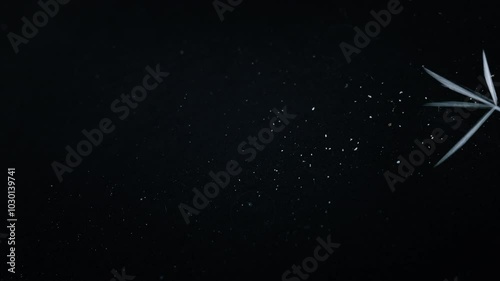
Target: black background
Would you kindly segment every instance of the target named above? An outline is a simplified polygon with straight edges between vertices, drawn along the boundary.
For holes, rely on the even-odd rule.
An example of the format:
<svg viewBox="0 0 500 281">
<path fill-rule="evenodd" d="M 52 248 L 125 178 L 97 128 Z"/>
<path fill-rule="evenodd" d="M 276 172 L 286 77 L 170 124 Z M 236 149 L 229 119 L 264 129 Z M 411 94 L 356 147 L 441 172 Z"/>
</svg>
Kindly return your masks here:
<svg viewBox="0 0 500 281">
<path fill-rule="evenodd" d="M 472 114 L 457 131 L 442 120 L 444 109 L 422 107 L 428 101 L 463 100 L 460 95 L 444 88 L 423 71 L 422 66 L 470 88 L 475 88 L 482 73 L 482 50 L 486 51 L 492 75 L 500 72 L 498 12 L 494 5 L 475 1 L 432 2 L 402 0 L 403 13 L 393 16 L 390 24 L 348 64 L 339 47 L 340 42 L 353 43 L 355 25 L 362 28 L 372 19 L 369 11 L 385 9 L 388 1 L 326 2 L 288 1 L 244 1 L 220 21 L 210 1 L 72 1 L 15 54 L 6 36 L 10 32 L 20 33 L 23 15 L 30 18 L 39 8 L 35 1 L 3 1 L 0 7 L 1 22 L 0 85 L 5 123 L 2 140 L 4 167 L 16 167 L 17 254 L 15 275 L 7 272 L 5 239 L 1 244 L 1 280 L 111 280 L 111 270 L 124 268 L 138 280 L 281 280 L 282 273 L 312 254 L 318 237 L 330 236 L 342 246 L 307 280 L 440 280 L 498 279 L 499 220 L 498 163 L 500 136 L 498 111 L 459 152 L 435 169 L 433 165 L 480 119 L 482 110 Z M 238 144 L 268 125 L 272 109 L 285 107 L 299 116 L 250 163 L 242 164 L 243 172 L 186 226 L 178 209 L 179 203 L 191 204 L 193 187 L 200 188 L 210 180 L 207 172 L 223 170 L 228 160 L 244 161 L 236 150 Z M 414 148 L 413 139 L 425 139 L 435 127 L 443 128 L 450 138 L 392 194 L 382 174 L 387 170 L 396 171 L 398 155 L 407 156 Z M 74 147 L 82 138 L 81 129 L 94 129 L 105 116 L 113 119 L 117 128 L 60 184 L 51 167 L 52 161 L 64 161 L 66 144 Z M 145 66 L 158 64 L 171 75 L 124 121 L 118 121 L 108 105 L 142 81 Z M 255 207 L 239 213 L 237 206 L 251 202 Z"/>
</svg>

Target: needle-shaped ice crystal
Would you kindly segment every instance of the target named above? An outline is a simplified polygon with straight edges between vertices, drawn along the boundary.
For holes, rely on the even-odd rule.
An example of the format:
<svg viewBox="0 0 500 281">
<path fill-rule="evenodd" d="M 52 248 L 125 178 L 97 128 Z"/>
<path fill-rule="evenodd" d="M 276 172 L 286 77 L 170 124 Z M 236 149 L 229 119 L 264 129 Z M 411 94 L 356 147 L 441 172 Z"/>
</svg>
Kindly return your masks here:
<svg viewBox="0 0 500 281">
<path fill-rule="evenodd" d="M 442 85 L 456 92 L 481 102 L 485 104 L 493 105 L 492 102 L 478 95 L 470 90 L 464 88 L 454 83 L 424 67 L 424 70 L 430 75 L 437 80 L 442 83 Z"/>
<path fill-rule="evenodd" d="M 480 121 L 465 135 L 460 141 L 453 146 L 447 154 L 443 156 L 443 157 L 434 167 L 438 166 L 439 165 L 447 159 L 454 153 L 464 145 L 472 136 L 487 120 L 494 111 L 496 109 L 492 108 L 488 113 L 484 115 Z"/>
<path fill-rule="evenodd" d="M 472 129 L 458 142 L 442 157 L 434 167 L 438 166 L 446 160 L 464 145 L 474 134 L 487 120 L 495 110 L 500 112 L 500 108 L 497 103 L 497 97 L 484 51 L 483 52 L 483 62 L 484 74 L 487 85 L 492 98 L 492 101 L 474 92 L 456 84 L 437 74 L 429 70 L 424 67 L 424 70 L 435 79 L 439 81 L 444 86 L 458 93 L 473 99 L 481 103 L 482 104 L 456 101 L 434 102 L 425 104 L 425 106 L 444 107 L 453 107 L 476 108 L 488 108 L 490 109 Z"/>
<path fill-rule="evenodd" d="M 455 107 L 474 108 L 491 108 L 491 106 L 489 105 L 474 103 L 465 102 L 453 101 L 447 101 L 445 102 L 435 102 L 424 104 L 424 106 L 443 107 Z"/>
<path fill-rule="evenodd" d="M 485 52 L 483 50 L 483 59 L 484 75 L 488 88 L 492 96 L 493 101 L 496 106 L 497 104 L 497 97 L 495 89 L 493 83 L 489 68 L 486 58 Z"/>
</svg>

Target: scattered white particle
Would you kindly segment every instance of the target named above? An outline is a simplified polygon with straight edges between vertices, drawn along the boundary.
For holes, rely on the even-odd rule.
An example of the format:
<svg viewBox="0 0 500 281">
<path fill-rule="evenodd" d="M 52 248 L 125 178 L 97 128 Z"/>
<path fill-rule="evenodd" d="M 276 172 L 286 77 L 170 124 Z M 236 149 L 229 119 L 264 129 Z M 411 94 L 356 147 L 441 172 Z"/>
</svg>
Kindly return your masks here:
<svg viewBox="0 0 500 281">
<path fill-rule="evenodd" d="M 358 147 L 354 148 L 354 151 L 357 151 L 358 149 Z"/>
<path fill-rule="evenodd" d="M 370 95 L 366 95 L 369 97 L 367 98 L 372 98 L 372 96 Z"/>
<path fill-rule="evenodd" d="M 315 109 L 315 107 L 312 107 L 312 111 L 316 110 Z"/>
<path fill-rule="evenodd" d="M 327 138 L 327 134 L 325 134 L 325 138 Z"/>
</svg>

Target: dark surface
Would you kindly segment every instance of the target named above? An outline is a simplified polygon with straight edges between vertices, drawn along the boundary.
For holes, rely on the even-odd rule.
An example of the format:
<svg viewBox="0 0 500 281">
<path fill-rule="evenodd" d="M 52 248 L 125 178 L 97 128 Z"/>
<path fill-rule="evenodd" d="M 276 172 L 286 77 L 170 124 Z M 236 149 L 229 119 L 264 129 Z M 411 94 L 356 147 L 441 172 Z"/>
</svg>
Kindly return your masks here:
<svg viewBox="0 0 500 281">
<path fill-rule="evenodd" d="M 481 50 L 485 49 L 492 74 L 500 73 L 498 10 L 487 4 L 465 1 L 438 3 L 401 1 L 404 10 L 348 64 L 338 46 L 342 41 L 352 44 L 355 25 L 362 28 L 371 20 L 370 11 L 386 8 L 386 1 L 366 1 L 324 4 L 299 1 L 243 2 L 221 22 L 210 1 L 178 1 L 174 4 L 148 0 L 131 4 L 114 1 L 90 3 L 72 0 L 15 55 L 6 36 L 8 32 L 20 33 L 22 16 L 31 16 L 39 9 L 35 1 L 1 3 L 2 38 L 0 92 L 4 97 L 3 168 L 16 167 L 18 216 L 16 275 L 6 272 L 6 243 L 2 239 L 0 280 L 111 280 L 111 270 L 124 268 L 138 280 L 281 280 L 282 273 L 312 254 L 318 237 L 330 236 L 341 245 L 307 280 L 369 281 L 396 280 L 485 280 L 498 278 L 499 218 L 498 163 L 500 136 L 498 111 L 461 150 L 436 169 L 432 166 L 480 119 L 482 110 L 473 113 L 457 131 L 441 119 L 444 109 L 422 107 L 428 101 L 464 100 L 460 95 L 444 88 L 422 70 L 422 65 L 460 84 L 474 89 L 482 72 Z M 443 128 L 449 137 L 421 167 L 392 193 L 382 174 L 387 170 L 396 171 L 398 154 L 406 157 L 415 148 L 413 140 L 427 138 L 435 127 Z M 177 206 L 181 203 L 191 204 L 193 187 L 202 188 L 210 179 L 208 172 L 223 170 L 230 159 L 239 160 L 244 171 L 186 226 Z M 66 144 L 73 147 L 84 138 L 80 131 L 94 129 L 102 118 L 112 118 L 117 128 L 59 184 L 50 164 L 54 161 L 64 161 Z M 158 65 L 171 75 L 121 122 L 110 109 L 111 102 L 141 83 L 147 65 Z M 237 151 L 238 144 L 268 125 L 273 109 L 286 107 L 298 117 L 248 164 Z"/>
</svg>

